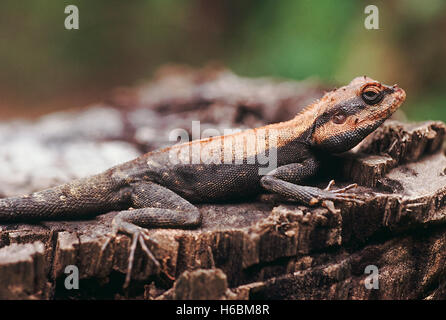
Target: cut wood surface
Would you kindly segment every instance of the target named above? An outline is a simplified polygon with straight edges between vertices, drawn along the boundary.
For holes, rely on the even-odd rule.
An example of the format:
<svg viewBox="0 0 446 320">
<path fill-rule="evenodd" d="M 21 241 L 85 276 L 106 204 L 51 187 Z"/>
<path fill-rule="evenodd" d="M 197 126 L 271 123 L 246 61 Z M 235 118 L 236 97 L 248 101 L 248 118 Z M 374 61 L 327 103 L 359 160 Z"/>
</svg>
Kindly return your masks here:
<svg viewBox="0 0 446 320">
<path fill-rule="evenodd" d="M 147 244 L 161 264 L 160 270 L 137 249 L 131 285 L 128 291 L 122 290 L 128 259 L 130 240 L 125 234 L 110 239 L 111 223 L 116 211 L 79 221 L 47 221 L 37 224 L 0 224 L 0 299 L 106 298 L 189 299 L 440 299 L 446 298 L 446 159 L 443 149 L 446 127 L 442 122 L 404 123 L 392 120 L 387 122 L 351 152 L 336 156 L 315 184 L 325 184 L 334 177 L 338 188 L 355 181 L 360 186 L 349 191 L 358 194 L 364 204 L 341 202 L 321 207 L 310 208 L 266 194 L 253 201 L 243 203 L 207 204 L 198 206 L 204 215 L 202 228 L 194 230 L 154 229 L 149 232 L 155 241 Z M 67 290 L 64 285 L 66 277 L 65 268 L 70 265 L 78 266 L 80 279 L 79 289 Z M 367 289 L 365 269 L 370 264 L 379 269 L 379 289 Z M 13 190 L 2 186 L 4 196 L 17 191 L 28 192 L 39 186 L 17 184 Z M 145 151 L 132 139 L 126 141 L 138 153 Z M 139 110 L 157 111 L 149 106 L 147 98 Z M 172 109 L 181 99 L 177 97 L 169 105 Z M 138 91 L 132 95 L 132 103 L 142 93 Z M 49 184 L 67 179 L 59 177 Z M 215 94 L 212 98 L 222 100 L 221 95 Z M 195 96 L 191 95 L 188 105 L 193 103 Z M 201 79 L 200 85 L 209 80 Z"/>
</svg>

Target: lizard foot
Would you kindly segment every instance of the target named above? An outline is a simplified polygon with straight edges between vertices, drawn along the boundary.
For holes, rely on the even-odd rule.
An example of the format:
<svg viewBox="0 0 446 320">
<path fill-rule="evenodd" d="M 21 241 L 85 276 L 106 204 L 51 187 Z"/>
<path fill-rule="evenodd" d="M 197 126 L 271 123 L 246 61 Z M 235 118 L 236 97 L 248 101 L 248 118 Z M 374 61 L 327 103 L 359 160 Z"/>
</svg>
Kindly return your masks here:
<svg viewBox="0 0 446 320">
<path fill-rule="evenodd" d="M 149 232 L 147 229 L 137 226 L 134 224 L 123 221 L 115 218 L 112 223 L 113 227 L 112 235 L 115 236 L 118 232 L 122 232 L 128 234 L 132 236 L 129 255 L 125 281 L 123 287 L 124 289 L 128 287 L 130 283 L 133 267 L 136 249 L 139 242 L 141 248 L 148 258 L 148 259 L 152 261 L 157 269 L 160 270 L 161 266 L 159 262 L 155 257 L 146 244 L 146 240 L 158 245 L 157 241 L 150 237 Z"/>
<path fill-rule="evenodd" d="M 333 179 L 326 188 L 322 190 L 317 188 L 309 187 L 304 187 L 308 190 L 306 190 L 312 197 L 310 201 L 310 205 L 316 205 L 326 200 L 335 201 L 345 201 L 352 202 L 360 204 L 364 204 L 364 201 L 360 200 L 356 194 L 348 193 L 344 193 L 348 190 L 353 188 L 357 186 L 356 184 L 352 184 L 340 189 L 334 190 L 330 190 L 330 189 L 334 183 Z"/>
<path fill-rule="evenodd" d="M 143 228 L 138 227 L 139 230 L 132 233 L 132 241 L 130 249 L 128 264 L 125 281 L 123 287 L 127 288 L 130 282 L 133 268 L 134 257 L 136 248 L 139 241 L 141 248 L 145 253 L 150 260 L 154 263 L 157 269 L 160 269 L 160 264 L 157 260 L 153 254 L 146 245 L 145 240 L 151 241 L 155 243 L 157 242 L 150 238 L 148 234 L 148 230 Z"/>
</svg>

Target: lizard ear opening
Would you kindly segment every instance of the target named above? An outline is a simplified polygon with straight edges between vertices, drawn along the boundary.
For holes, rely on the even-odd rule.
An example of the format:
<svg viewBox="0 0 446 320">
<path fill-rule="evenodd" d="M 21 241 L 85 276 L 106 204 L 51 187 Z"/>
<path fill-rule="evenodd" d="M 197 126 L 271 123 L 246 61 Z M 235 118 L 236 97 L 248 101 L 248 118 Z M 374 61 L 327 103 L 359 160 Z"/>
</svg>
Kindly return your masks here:
<svg viewBox="0 0 446 320">
<path fill-rule="evenodd" d="M 347 117 L 348 116 L 344 113 L 342 112 L 338 112 L 334 114 L 331 119 L 333 123 L 338 124 L 342 124 L 346 121 Z"/>
</svg>

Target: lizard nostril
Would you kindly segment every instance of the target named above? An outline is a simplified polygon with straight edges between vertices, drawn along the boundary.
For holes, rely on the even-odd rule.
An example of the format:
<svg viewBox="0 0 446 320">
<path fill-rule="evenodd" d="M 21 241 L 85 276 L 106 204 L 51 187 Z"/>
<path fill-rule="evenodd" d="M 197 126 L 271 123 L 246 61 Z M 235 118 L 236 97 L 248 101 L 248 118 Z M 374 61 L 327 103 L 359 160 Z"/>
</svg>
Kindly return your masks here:
<svg viewBox="0 0 446 320">
<path fill-rule="evenodd" d="M 395 92 L 398 88 L 396 85 L 391 86 L 393 87 L 387 86 L 386 85 L 385 91 L 386 93 L 390 93 L 391 94 Z"/>
</svg>

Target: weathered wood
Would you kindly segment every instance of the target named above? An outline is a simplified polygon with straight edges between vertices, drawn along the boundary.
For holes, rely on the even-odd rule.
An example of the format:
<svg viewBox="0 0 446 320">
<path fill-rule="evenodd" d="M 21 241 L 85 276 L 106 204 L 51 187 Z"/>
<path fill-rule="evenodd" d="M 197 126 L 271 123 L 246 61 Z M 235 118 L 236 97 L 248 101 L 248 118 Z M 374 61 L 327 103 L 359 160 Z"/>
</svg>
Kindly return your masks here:
<svg viewBox="0 0 446 320">
<path fill-rule="evenodd" d="M 46 272 L 47 266 L 44 255 L 45 249 L 43 243 L 36 241 L 36 242 L 22 245 L 16 244 L 12 244 L 6 247 L 0 249 L 0 299 L 28 299 L 47 298 L 50 286 L 46 286 L 48 281 Z"/>
<path fill-rule="evenodd" d="M 0 299 L 88 298 L 209 299 L 262 298 L 273 299 L 369 299 L 446 298 L 446 159 L 442 147 L 446 132 L 446 127 L 441 121 L 413 124 L 388 121 L 354 150 L 327 160 L 330 164 L 315 183 L 325 186 L 330 179 L 335 178 L 339 187 L 356 181 L 360 187 L 350 191 L 359 194 L 364 204 L 336 203 L 336 211 L 329 202 L 328 207 L 308 208 L 272 195 L 263 195 L 253 202 L 199 205 L 204 217 L 203 226 L 196 230 L 153 229 L 149 233 L 156 243 L 146 242 L 162 266 L 159 271 L 138 247 L 136 254 L 130 289 L 127 293 L 122 290 L 128 259 L 130 240 L 125 234 L 110 239 L 112 212 L 83 221 L 50 221 L 37 224 L 0 224 Z M 165 70 L 147 86 L 130 90 L 125 97 L 115 97 L 113 104 L 128 107 L 121 112 L 107 105 L 69 114 L 62 113 L 43 118 L 34 123 L 0 123 L 0 168 L 0 197 L 33 191 L 101 170 L 125 159 L 111 157 L 117 154 L 132 157 L 167 143 L 166 134 L 173 128 L 189 128 L 192 120 L 202 120 L 202 129 L 211 126 L 230 128 L 255 126 L 288 118 L 317 96 L 322 87 L 286 81 L 242 79 L 224 70 Z M 79 269 L 81 281 L 79 290 L 67 290 L 64 286 L 66 265 L 76 265 Z M 364 268 L 368 265 L 377 265 L 380 273 L 380 290 L 366 290 Z M 40 172 L 22 160 L 20 148 L 30 148 L 39 157 Z M 72 149 L 84 151 L 81 158 L 73 157 Z M 107 117 L 107 125 L 88 120 Z M 79 159 L 92 160 L 80 167 Z"/>
<path fill-rule="evenodd" d="M 336 206 L 340 211 L 334 213 L 326 208 L 309 208 L 291 203 L 276 203 L 266 196 L 260 202 L 199 206 L 204 216 L 203 227 L 197 230 L 151 230 L 151 235 L 159 244 L 147 243 L 163 266 L 161 273 L 138 249 L 132 278 L 145 282 L 154 282 L 158 298 L 179 298 L 216 297 L 206 294 L 199 295 L 200 281 L 186 271 L 219 268 L 225 275 L 202 279 L 207 286 L 224 288 L 218 279 L 224 278 L 231 291 L 221 298 L 410 298 L 445 298 L 444 282 L 445 236 L 446 157 L 440 149 L 446 130 L 445 124 L 434 122 L 408 126 L 397 122 L 389 122 L 366 141 L 358 152 L 343 155 L 339 163 L 347 180 L 362 182 L 357 191 L 365 202 L 361 204 L 341 203 Z M 48 291 L 56 297 L 65 290 L 57 280 L 65 278 L 64 267 L 73 264 L 79 267 L 81 279 L 105 279 L 122 282 L 127 265 L 129 238 L 123 234 L 110 241 L 101 255 L 101 249 L 107 242 L 111 220 L 116 213 L 109 213 L 87 221 L 44 222 L 39 225 L 18 224 L 2 226 L 1 237 L 3 246 L 0 257 L 1 277 L 7 277 L 16 291 L 9 294 L 3 290 L 3 297 L 45 298 Z M 382 290 L 377 293 L 364 288 L 364 267 L 369 264 L 378 265 L 382 274 Z M 31 246 L 34 251 L 26 254 L 28 268 L 34 271 L 22 278 L 23 254 L 15 251 L 14 246 Z M 33 286 L 29 283 L 47 283 L 52 285 L 52 290 L 43 290 L 41 285 Z M 394 273 L 407 280 L 411 284 L 403 284 L 395 280 Z M 392 146 L 400 151 L 392 153 L 385 146 Z M 162 295 L 164 288 L 173 286 L 173 290 Z M 397 141 L 403 136 L 406 143 L 399 145 Z M 423 280 L 418 286 L 414 278 Z M 38 278 L 32 282 L 29 276 Z"/>
</svg>

